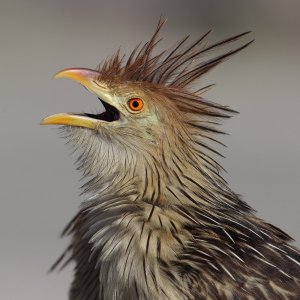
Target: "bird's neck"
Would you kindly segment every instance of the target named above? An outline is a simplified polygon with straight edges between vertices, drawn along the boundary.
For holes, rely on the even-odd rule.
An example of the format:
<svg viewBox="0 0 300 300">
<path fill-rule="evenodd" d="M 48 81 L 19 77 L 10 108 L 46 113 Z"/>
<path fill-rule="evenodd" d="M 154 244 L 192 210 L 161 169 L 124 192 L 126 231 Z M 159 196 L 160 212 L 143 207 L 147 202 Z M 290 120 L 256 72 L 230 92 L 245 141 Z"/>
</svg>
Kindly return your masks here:
<svg viewBox="0 0 300 300">
<path fill-rule="evenodd" d="M 123 290 L 122 295 L 118 293 L 119 299 L 139 299 L 138 295 L 134 298 L 136 285 L 141 290 L 151 294 L 145 296 L 146 299 L 159 299 L 162 293 L 166 294 L 166 299 L 181 299 L 180 292 L 174 284 L 176 280 L 170 281 L 165 272 L 179 276 L 172 264 L 177 258 L 177 254 L 181 252 L 183 245 L 187 244 L 192 235 L 185 226 L 186 217 L 183 212 L 166 206 L 162 207 L 157 204 L 144 201 L 136 202 L 136 195 L 119 193 L 111 187 L 104 193 L 91 199 L 95 203 L 87 209 L 86 223 L 91 224 L 93 220 L 98 220 L 89 230 L 90 240 L 94 246 L 94 255 L 97 255 L 100 268 L 100 283 L 107 299 L 113 299 L 112 295 Z M 114 193 L 114 197 L 110 197 L 109 193 Z"/>
<path fill-rule="evenodd" d="M 163 158 L 150 165 L 148 160 L 140 161 L 137 165 L 126 172 L 117 171 L 113 169 L 100 179 L 95 176 L 86 186 L 86 191 L 93 191 L 94 195 L 84 202 L 84 207 L 87 213 L 86 224 L 88 235 L 101 266 L 100 279 L 101 284 L 111 289 L 105 289 L 108 299 L 121 285 L 125 291 L 121 298 L 126 299 L 126 290 L 129 295 L 137 283 L 146 288 L 142 289 L 155 293 L 163 290 L 170 299 L 180 299 L 180 292 L 171 284 L 177 280 L 171 281 L 166 279 L 166 272 L 171 272 L 172 276 L 177 276 L 178 272 L 173 264 L 183 250 L 195 238 L 191 228 L 201 228 L 200 232 L 206 233 L 198 238 L 204 240 L 202 252 L 205 253 L 208 238 L 218 235 L 221 242 L 233 239 L 230 233 L 223 228 L 222 222 L 235 224 L 242 221 L 235 220 L 236 208 L 241 205 L 240 213 L 247 212 L 246 207 L 215 173 L 205 167 L 201 168 L 190 163 L 183 163 L 176 159 L 169 159 Z M 242 224 L 240 228 L 244 229 L 246 225 Z"/>
<path fill-rule="evenodd" d="M 135 299 L 126 297 L 126 293 L 131 296 L 137 284 L 142 290 L 153 292 L 148 298 L 160 298 L 158 292 L 167 294 L 167 299 L 183 299 L 173 282 L 180 281 L 179 272 L 175 263 L 183 252 L 195 238 L 202 240 L 200 250 L 204 253 L 211 252 L 212 236 L 221 244 L 233 243 L 237 232 L 247 231 L 246 235 L 252 237 L 255 231 L 246 220 L 251 211 L 227 186 L 220 176 L 213 162 L 208 162 L 206 158 L 199 157 L 187 147 L 182 147 L 179 153 L 172 154 L 171 149 L 164 145 L 163 149 L 169 149 L 168 153 L 164 151 L 140 155 L 137 150 L 136 155 L 130 156 L 121 150 L 116 154 L 112 143 L 103 143 L 99 146 L 103 151 L 103 157 L 88 144 L 79 160 L 79 167 L 90 179 L 84 186 L 84 193 L 92 195 L 82 204 L 85 215 L 83 229 L 86 237 L 92 245 L 92 250 L 100 269 L 100 282 L 107 295 L 103 298 L 112 299 L 116 292 L 122 290 L 125 292 L 118 299 Z M 238 228 L 233 237 L 231 228 Z M 212 245 L 217 249 L 222 246 Z M 83 141 L 91 141 L 88 137 Z"/>
</svg>

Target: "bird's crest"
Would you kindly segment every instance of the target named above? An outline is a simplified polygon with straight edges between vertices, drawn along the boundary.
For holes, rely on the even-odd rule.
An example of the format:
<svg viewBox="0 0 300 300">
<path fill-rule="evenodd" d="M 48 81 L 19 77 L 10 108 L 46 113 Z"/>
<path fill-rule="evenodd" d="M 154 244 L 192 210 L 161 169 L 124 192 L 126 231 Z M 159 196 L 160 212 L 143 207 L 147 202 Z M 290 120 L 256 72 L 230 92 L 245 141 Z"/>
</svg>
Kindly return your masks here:
<svg viewBox="0 0 300 300">
<path fill-rule="evenodd" d="M 207 60 L 202 59 L 211 51 L 231 43 L 248 34 L 249 31 L 223 40 L 219 42 L 209 45 L 206 38 L 211 34 L 211 30 L 192 43 L 188 43 L 190 36 L 188 35 L 183 38 L 172 47 L 157 54 L 154 53 L 156 47 L 161 40 L 159 34 L 166 20 L 160 19 L 156 29 L 151 39 L 143 44 L 141 43 L 136 46 L 126 61 L 124 61 L 124 56 L 122 57 L 119 50 L 112 56 L 97 68 L 100 74 L 99 79 L 109 81 L 118 81 L 120 80 L 134 82 L 145 82 L 168 87 L 169 88 L 185 88 L 230 56 L 240 51 L 249 45 L 253 40 L 237 48 L 211 58 Z"/>
</svg>

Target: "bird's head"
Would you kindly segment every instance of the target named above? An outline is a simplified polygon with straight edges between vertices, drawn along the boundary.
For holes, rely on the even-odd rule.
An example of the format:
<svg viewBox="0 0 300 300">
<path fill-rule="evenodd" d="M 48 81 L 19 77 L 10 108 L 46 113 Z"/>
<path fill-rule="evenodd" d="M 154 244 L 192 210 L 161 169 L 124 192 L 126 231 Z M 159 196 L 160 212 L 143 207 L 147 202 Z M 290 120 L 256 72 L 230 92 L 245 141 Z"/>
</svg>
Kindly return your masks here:
<svg viewBox="0 0 300 300">
<path fill-rule="evenodd" d="M 124 63 L 118 52 L 111 58 L 106 61 L 96 70 L 77 68 L 66 69 L 56 74 L 55 78 L 67 78 L 77 81 L 96 96 L 104 106 L 105 111 L 98 114 L 85 113 L 81 114 L 66 113 L 49 116 L 43 120 L 42 124 L 53 124 L 64 125 L 72 142 L 81 149 L 80 166 L 84 173 L 93 176 L 106 176 L 112 180 L 113 174 L 131 174 L 132 178 L 136 177 L 145 178 L 151 173 L 160 180 L 159 187 L 173 176 L 177 177 L 187 169 L 195 174 L 200 171 L 213 176 L 218 173 L 219 165 L 208 155 L 212 150 L 205 141 L 214 140 L 213 135 L 218 132 L 213 126 L 215 119 L 227 117 L 228 112 L 233 112 L 229 108 L 204 100 L 202 94 L 205 88 L 201 89 L 197 92 L 193 92 L 188 89 L 193 82 L 228 57 L 246 47 L 249 43 L 204 61 L 202 56 L 215 48 L 229 44 L 247 33 L 241 34 L 214 44 L 208 45 L 206 41 L 209 32 L 193 43 L 187 44 L 188 36 L 181 40 L 172 48 L 153 56 L 153 51 L 158 42 L 157 36 L 164 22 L 160 21 L 152 38 L 142 46 L 134 49 L 128 60 Z"/>
<path fill-rule="evenodd" d="M 73 113 L 62 113 L 53 115 L 46 118 L 42 121 L 42 124 L 56 124 L 77 127 L 77 131 L 84 133 L 88 129 L 94 135 L 103 141 L 106 139 L 113 143 L 120 143 L 120 147 L 125 147 L 129 150 L 136 152 L 151 151 L 158 151 L 159 145 L 162 145 L 166 138 L 166 134 L 169 133 L 171 137 L 176 137 L 177 133 L 183 130 L 183 118 L 175 104 L 168 96 L 165 88 L 141 82 L 122 81 L 117 79 L 114 81 L 105 80 L 101 78 L 101 72 L 94 70 L 79 68 L 70 68 L 62 71 L 56 74 L 53 78 L 68 78 L 77 81 L 96 96 L 104 107 L 105 111 L 98 114 L 85 113 L 81 114 Z"/>
</svg>

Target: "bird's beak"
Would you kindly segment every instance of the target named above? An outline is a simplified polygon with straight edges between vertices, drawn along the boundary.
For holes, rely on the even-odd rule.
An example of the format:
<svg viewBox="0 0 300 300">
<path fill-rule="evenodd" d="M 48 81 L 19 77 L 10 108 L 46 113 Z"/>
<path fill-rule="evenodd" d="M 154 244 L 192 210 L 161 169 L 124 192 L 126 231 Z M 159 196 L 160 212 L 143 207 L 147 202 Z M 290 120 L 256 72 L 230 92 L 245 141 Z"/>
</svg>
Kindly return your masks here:
<svg viewBox="0 0 300 300">
<path fill-rule="evenodd" d="M 43 119 L 40 123 L 42 125 L 67 125 L 72 126 L 83 127 L 91 129 L 96 129 L 97 127 L 98 122 L 95 120 L 91 118 L 82 115 L 78 115 L 69 113 L 59 113 L 47 117 Z"/>
<path fill-rule="evenodd" d="M 106 84 L 101 82 L 96 79 L 99 77 L 99 73 L 95 70 L 80 68 L 70 68 L 61 71 L 54 75 L 54 78 L 66 78 L 71 79 L 80 83 L 87 89 L 96 95 L 100 99 L 104 101 L 109 104 L 112 102 L 112 99 L 108 88 Z M 88 116 L 83 114 L 59 113 L 47 117 L 41 121 L 40 125 L 66 125 L 83 127 L 92 129 L 96 129 L 99 124 L 99 120 Z"/>
</svg>

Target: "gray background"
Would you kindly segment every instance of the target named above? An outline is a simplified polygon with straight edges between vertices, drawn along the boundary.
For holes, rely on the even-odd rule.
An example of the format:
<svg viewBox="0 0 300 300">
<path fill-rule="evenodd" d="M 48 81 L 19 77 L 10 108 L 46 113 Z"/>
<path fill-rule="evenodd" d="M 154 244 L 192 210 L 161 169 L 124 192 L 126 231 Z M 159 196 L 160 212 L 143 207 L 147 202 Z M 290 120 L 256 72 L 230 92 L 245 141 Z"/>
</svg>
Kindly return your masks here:
<svg viewBox="0 0 300 300">
<path fill-rule="evenodd" d="M 221 161 L 229 173 L 224 175 L 234 190 L 243 195 L 244 199 L 258 210 L 258 215 L 287 231 L 297 240 L 296 245 L 300 245 L 299 219 L 300 149 L 299 126 L 300 101 L 299 97 L 300 57 L 300 1 L 283 0 L 229 1 L 208 0 L 204 1 L 79 1 L 75 0 L 40 1 L 2 0 L 0 6 L 0 138 L 1 142 L 0 169 L 0 299 L 66 299 L 72 268 L 60 273 L 46 274 L 49 267 L 65 247 L 67 240 L 58 240 L 58 235 L 63 227 L 76 211 L 81 199 L 79 195 L 80 176 L 72 165 L 74 159 L 54 129 L 37 125 L 42 117 L 57 112 L 90 110 L 98 107 L 95 98 L 75 83 L 65 80 L 54 81 L 50 79 L 54 73 L 66 67 L 94 67 L 121 45 L 126 53 L 141 40 L 146 40 L 152 33 L 161 13 L 169 19 L 163 31 L 164 40 L 162 46 L 170 45 L 188 32 L 195 38 L 214 27 L 213 41 L 251 29 L 256 42 L 247 49 L 222 65 L 208 75 L 203 83 L 218 83 L 207 95 L 208 98 L 230 106 L 242 113 L 225 123 L 224 129 L 232 135 L 223 139 L 228 146 L 223 152 L 227 158 Z"/>
</svg>

